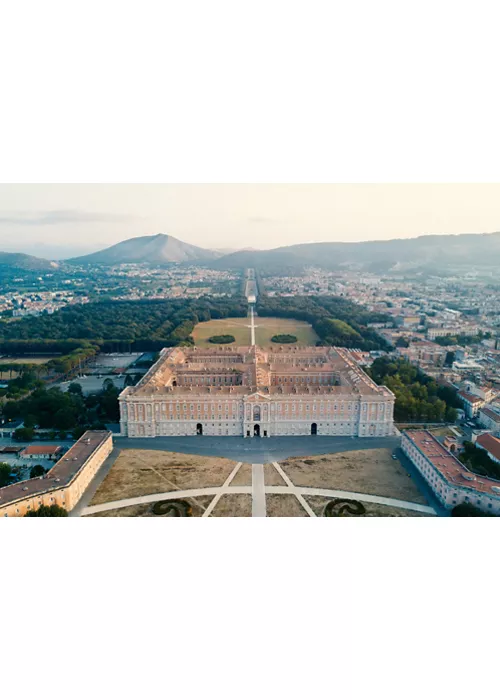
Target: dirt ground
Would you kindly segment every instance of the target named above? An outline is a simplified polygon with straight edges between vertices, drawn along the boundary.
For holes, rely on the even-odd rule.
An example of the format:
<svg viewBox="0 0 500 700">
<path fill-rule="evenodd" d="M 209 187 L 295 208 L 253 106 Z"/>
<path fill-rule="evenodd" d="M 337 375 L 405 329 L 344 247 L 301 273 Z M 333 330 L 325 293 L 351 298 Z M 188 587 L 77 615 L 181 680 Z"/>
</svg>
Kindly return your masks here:
<svg viewBox="0 0 500 700">
<path fill-rule="evenodd" d="M 356 516 L 359 517 L 430 517 L 426 514 L 388 506 L 369 503 L 361 501 L 365 507 L 366 511 L 365 516 Z M 332 499 L 324 497 L 314 496 L 304 496 L 304 498 L 316 515 L 320 518 L 323 514 L 323 510 L 326 504 Z"/>
<path fill-rule="evenodd" d="M 152 511 L 154 503 L 148 504 L 139 504 L 117 509 L 113 509 L 99 513 L 89 515 L 83 517 L 166 517 L 155 515 Z M 181 499 L 186 501 L 191 505 L 193 517 L 201 517 L 213 498 L 213 496 L 202 496 L 195 499 Z"/>
<path fill-rule="evenodd" d="M 385 448 L 354 451 L 350 452 L 288 459 L 279 464 L 296 486 L 336 489 L 382 496 L 426 504 L 426 500 L 403 468 L 398 460 L 393 460 L 391 450 Z"/>
<path fill-rule="evenodd" d="M 240 486 L 252 486 L 252 468 L 251 464 L 242 464 L 239 469 L 236 475 L 229 485 L 229 486 L 233 487 Z"/>
<path fill-rule="evenodd" d="M 209 517 L 252 517 L 252 498 L 250 494 L 227 494 L 222 496 Z"/>
<path fill-rule="evenodd" d="M 288 486 L 284 480 L 272 464 L 264 464 L 264 470 L 265 486 Z"/>
<path fill-rule="evenodd" d="M 189 455 L 151 450 L 123 450 L 103 482 L 98 489 L 90 505 L 94 505 L 155 493 L 196 488 L 221 486 L 234 468 L 235 462 L 228 459 Z"/>
<path fill-rule="evenodd" d="M 294 495 L 290 494 L 283 495 L 279 494 L 266 494 L 266 507 L 267 517 L 308 517 L 308 515 Z"/>
</svg>

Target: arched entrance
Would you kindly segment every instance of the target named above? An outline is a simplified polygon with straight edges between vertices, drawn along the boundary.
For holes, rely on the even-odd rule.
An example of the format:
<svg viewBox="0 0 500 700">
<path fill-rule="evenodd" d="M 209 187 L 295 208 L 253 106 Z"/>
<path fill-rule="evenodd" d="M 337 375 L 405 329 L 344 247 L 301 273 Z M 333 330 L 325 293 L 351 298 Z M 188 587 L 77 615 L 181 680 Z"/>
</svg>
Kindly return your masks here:
<svg viewBox="0 0 500 700">
<path fill-rule="evenodd" d="M 254 437 L 260 437 L 260 426 L 259 424 L 255 424 L 254 427 Z"/>
<path fill-rule="evenodd" d="M 311 426 L 311 435 L 317 435 L 317 423 L 312 423 Z"/>
<path fill-rule="evenodd" d="M 196 427 L 196 434 L 199 435 L 203 435 L 203 427 L 201 423 L 198 423 Z"/>
</svg>

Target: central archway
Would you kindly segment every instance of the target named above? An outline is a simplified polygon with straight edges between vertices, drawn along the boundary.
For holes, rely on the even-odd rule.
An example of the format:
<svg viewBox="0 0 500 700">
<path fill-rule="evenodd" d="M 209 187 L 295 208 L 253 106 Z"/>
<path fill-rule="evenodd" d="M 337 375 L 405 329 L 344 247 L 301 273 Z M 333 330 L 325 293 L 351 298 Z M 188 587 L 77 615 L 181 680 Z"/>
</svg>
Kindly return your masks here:
<svg viewBox="0 0 500 700">
<path fill-rule="evenodd" d="M 255 424 L 254 427 L 254 437 L 260 437 L 260 426 L 259 424 Z"/>
<path fill-rule="evenodd" d="M 317 435 L 317 423 L 312 423 L 311 426 L 311 435 Z"/>
<path fill-rule="evenodd" d="M 203 427 L 201 423 L 198 423 L 196 427 L 196 434 L 199 435 L 203 435 Z"/>
</svg>

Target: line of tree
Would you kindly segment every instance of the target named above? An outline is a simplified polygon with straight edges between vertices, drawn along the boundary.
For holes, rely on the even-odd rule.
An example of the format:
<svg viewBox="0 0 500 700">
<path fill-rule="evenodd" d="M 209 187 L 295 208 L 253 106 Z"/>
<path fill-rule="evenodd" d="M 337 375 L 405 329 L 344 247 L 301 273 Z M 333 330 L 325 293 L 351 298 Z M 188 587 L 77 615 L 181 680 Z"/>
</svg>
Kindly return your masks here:
<svg viewBox="0 0 500 700">
<path fill-rule="evenodd" d="M 457 417 L 457 408 L 462 405 L 456 391 L 450 387 L 438 385 L 435 380 L 404 359 L 396 359 L 385 356 L 375 360 L 367 372 L 377 384 L 386 386 L 394 393 L 396 398 L 394 412 L 395 421 L 448 422 L 454 422 Z"/>
<path fill-rule="evenodd" d="M 93 347 L 105 352 L 121 350 L 132 351 L 157 350 L 182 343 L 192 343 L 191 334 L 195 325 L 200 322 L 229 317 L 246 317 L 248 308 L 243 296 L 213 298 L 131 301 L 106 301 L 66 307 L 52 314 L 20 319 L 16 324 L 0 324 L 0 351 L 5 354 L 47 352 L 62 352 L 66 358 L 53 360 L 54 365 L 68 362 L 68 356 L 78 363 L 80 354 L 93 353 Z"/>
</svg>

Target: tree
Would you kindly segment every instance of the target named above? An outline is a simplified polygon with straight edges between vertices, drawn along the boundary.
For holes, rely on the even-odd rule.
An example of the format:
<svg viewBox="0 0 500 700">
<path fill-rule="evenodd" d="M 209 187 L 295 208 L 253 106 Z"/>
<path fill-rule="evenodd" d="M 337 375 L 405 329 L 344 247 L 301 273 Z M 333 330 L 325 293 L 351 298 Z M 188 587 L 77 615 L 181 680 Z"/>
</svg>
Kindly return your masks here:
<svg viewBox="0 0 500 700">
<path fill-rule="evenodd" d="M 72 382 L 67 389 L 68 393 L 73 394 L 80 396 L 82 396 L 82 388 L 80 383 L 76 382 Z"/>
<path fill-rule="evenodd" d="M 34 436 L 34 429 L 29 427 L 23 427 L 15 430 L 13 434 L 13 439 L 20 442 L 29 442 L 33 440 Z"/>
<path fill-rule="evenodd" d="M 0 463 L 0 487 L 8 486 L 15 481 L 15 477 L 12 473 L 12 468 L 10 464 L 4 463 Z"/>
<path fill-rule="evenodd" d="M 396 345 L 396 347 L 399 348 L 407 348 L 409 347 L 409 343 L 408 339 L 402 336 L 397 340 Z"/>
<path fill-rule="evenodd" d="M 29 511 L 26 513 L 24 517 L 67 517 L 68 514 L 67 510 L 55 504 L 49 506 L 41 505 L 38 509 Z"/>
<path fill-rule="evenodd" d="M 486 514 L 472 504 L 465 503 L 461 503 L 453 508 L 451 512 L 452 517 L 486 517 Z"/>
<path fill-rule="evenodd" d="M 30 473 L 30 477 L 31 479 L 36 478 L 42 476 L 46 473 L 46 469 L 41 465 L 36 465 L 31 468 Z"/>
<path fill-rule="evenodd" d="M 77 440 L 85 433 L 86 429 L 86 428 L 79 426 L 72 430 L 72 436 L 73 440 Z"/>
<path fill-rule="evenodd" d="M 448 351 L 446 355 L 445 362 L 444 361 L 445 366 L 450 367 L 451 367 L 453 363 L 455 360 L 455 352 L 453 351 Z"/>
<path fill-rule="evenodd" d="M 114 388 L 114 384 L 111 378 L 106 378 L 103 383 L 103 391 L 109 391 L 113 389 Z"/>
</svg>

